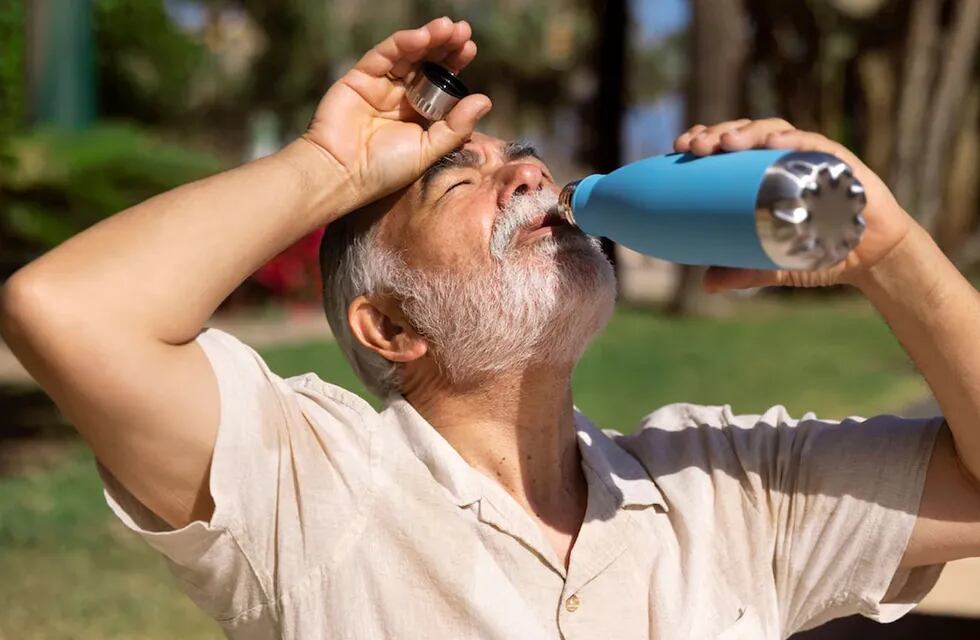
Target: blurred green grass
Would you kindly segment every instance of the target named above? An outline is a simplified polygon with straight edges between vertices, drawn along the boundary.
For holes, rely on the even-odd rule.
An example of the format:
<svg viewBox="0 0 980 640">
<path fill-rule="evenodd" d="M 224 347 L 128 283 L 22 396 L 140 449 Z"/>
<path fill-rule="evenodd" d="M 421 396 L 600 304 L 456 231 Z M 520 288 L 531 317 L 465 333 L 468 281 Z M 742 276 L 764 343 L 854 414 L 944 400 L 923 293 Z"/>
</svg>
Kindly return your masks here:
<svg viewBox="0 0 980 640">
<path fill-rule="evenodd" d="M 900 409 L 926 392 L 892 334 L 864 301 L 853 299 L 791 297 L 786 300 L 760 300 L 744 304 L 735 316 L 723 319 L 670 318 L 639 310 L 619 309 L 607 331 L 593 344 L 574 375 L 577 406 L 604 427 L 627 429 L 650 410 L 668 402 L 731 403 L 736 412 L 756 412 L 780 402 L 797 415 L 809 409 L 830 418 Z M 159 558 L 112 519 L 102 500 L 100 486 L 90 455 L 78 444 L 64 464 L 53 470 L 0 481 L 0 640 L 101 639 L 201 639 L 221 637 L 218 629 L 178 592 Z M 263 354 L 273 370 L 285 376 L 314 371 L 327 380 L 363 393 L 335 344 L 325 341 L 266 349 Z"/>
</svg>

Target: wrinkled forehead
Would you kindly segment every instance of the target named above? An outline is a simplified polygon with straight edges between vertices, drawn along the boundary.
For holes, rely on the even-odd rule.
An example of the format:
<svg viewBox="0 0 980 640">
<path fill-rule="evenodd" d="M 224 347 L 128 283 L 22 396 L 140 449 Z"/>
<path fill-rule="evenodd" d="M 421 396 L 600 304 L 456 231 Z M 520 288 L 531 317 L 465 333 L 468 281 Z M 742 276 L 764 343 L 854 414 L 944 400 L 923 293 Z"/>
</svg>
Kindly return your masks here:
<svg viewBox="0 0 980 640">
<path fill-rule="evenodd" d="M 498 166 L 524 159 L 531 158 L 543 163 L 535 148 L 527 143 L 519 141 L 508 141 L 481 133 L 474 133 L 464 145 L 442 156 L 429 166 L 412 184 L 378 203 L 383 211 L 381 222 L 381 238 L 390 246 L 398 247 L 398 239 L 404 237 L 404 231 L 411 222 L 418 224 L 431 207 L 430 201 L 433 189 L 446 174 L 458 169 L 473 168 L 480 170 L 491 170 Z"/>
<path fill-rule="evenodd" d="M 418 199 L 424 202 L 432 185 L 446 172 L 461 168 L 472 168 L 483 169 L 490 165 L 500 165 L 531 157 L 543 162 L 534 147 L 524 142 L 516 141 L 508 141 L 475 132 L 471 139 L 464 145 L 444 155 L 426 169 L 422 175 L 411 187 Z"/>
</svg>

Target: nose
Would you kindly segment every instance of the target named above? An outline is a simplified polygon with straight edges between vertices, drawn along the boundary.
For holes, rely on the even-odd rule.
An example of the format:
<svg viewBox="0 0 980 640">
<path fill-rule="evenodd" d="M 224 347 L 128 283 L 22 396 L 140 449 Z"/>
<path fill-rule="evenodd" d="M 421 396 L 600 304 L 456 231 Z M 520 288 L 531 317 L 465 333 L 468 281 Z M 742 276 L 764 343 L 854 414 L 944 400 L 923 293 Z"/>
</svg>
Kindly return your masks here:
<svg viewBox="0 0 980 640">
<path fill-rule="evenodd" d="M 502 187 L 498 196 L 498 207 L 504 208 L 514 194 L 522 194 L 539 190 L 543 187 L 544 179 L 543 173 L 540 167 L 532 163 L 523 162 L 512 162 L 501 167 L 498 171 L 498 179 Z"/>
</svg>

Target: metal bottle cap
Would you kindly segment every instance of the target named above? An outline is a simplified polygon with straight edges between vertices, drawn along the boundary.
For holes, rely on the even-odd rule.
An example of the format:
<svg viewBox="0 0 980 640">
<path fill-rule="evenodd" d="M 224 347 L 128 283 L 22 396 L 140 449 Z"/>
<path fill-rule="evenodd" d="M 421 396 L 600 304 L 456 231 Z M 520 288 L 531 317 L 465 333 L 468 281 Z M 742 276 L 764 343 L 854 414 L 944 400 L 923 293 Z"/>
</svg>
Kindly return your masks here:
<svg viewBox="0 0 980 640">
<path fill-rule="evenodd" d="M 410 104 L 418 113 L 429 120 L 440 120 L 461 99 L 469 94 L 467 87 L 454 75 L 446 68 L 431 62 L 424 62 L 407 91 L 407 96 Z"/>
<path fill-rule="evenodd" d="M 794 152 L 785 155 L 767 169 L 758 192 L 755 211 L 757 233 L 763 249 L 774 263 L 783 269 L 810 270 L 827 268 L 841 261 L 856 247 L 865 228 L 862 212 L 866 202 L 864 188 L 854 176 L 851 167 L 835 156 L 820 152 Z"/>
</svg>

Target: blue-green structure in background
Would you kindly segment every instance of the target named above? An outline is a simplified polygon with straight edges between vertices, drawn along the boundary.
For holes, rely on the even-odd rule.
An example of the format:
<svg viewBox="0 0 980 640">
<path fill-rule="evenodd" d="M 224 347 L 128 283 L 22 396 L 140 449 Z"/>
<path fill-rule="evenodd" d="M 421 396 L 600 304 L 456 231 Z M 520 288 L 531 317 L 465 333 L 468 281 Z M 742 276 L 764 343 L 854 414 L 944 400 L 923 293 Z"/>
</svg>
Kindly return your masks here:
<svg viewBox="0 0 980 640">
<path fill-rule="evenodd" d="M 33 121 L 69 130 L 82 130 L 92 123 L 96 114 L 95 68 L 92 0 L 33 0 L 29 3 L 31 102 L 31 113 Z"/>
</svg>

